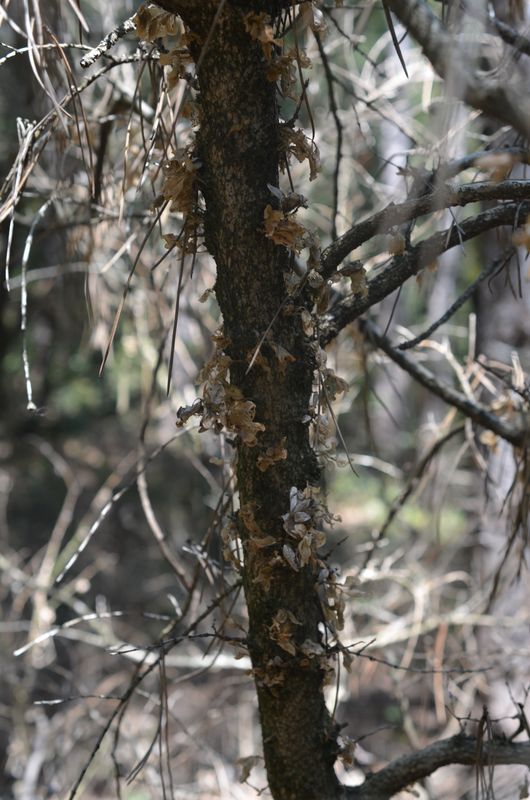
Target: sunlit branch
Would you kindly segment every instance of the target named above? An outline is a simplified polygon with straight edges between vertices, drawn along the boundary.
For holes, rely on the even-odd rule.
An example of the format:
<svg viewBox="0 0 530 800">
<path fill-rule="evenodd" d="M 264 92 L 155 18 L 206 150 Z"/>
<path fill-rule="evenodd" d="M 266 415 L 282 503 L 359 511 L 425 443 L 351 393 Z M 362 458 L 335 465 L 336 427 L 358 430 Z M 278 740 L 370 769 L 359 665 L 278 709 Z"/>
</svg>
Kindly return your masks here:
<svg viewBox="0 0 530 800">
<path fill-rule="evenodd" d="M 423 268 L 431 264 L 444 252 L 484 232 L 503 225 L 516 225 L 525 221 L 530 211 L 530 201 L 520 203 L 508 203 L 495 207 L 463 221 L 431 236 L 402 254 L 394 257 L 380 273 L 367 282 L 367 292 L 348 296 L 336 303 L 323 318 L 321 326 L 321 343 L 324 347 L 347 325 L 401 286 L 406 280 L 416 274 Z"/>
<path fill-rule="evenodd" d="M 118 41 L 129 33 L 136 29 L 136 25 L 134 17 L 130 17 L 104 37 L 100 44 L 80 60 L 80 64 L 82 68 L 86 68 L 90 66 L 117 43 Z"/>
<path fill-rule="evenodd" d="M 34 45 L 38 51 L 56 50 L 59 49 L 87 51 L 91 49 L 86 45 L 76 43 L 54 42 Z M 32 49 L 29 47 L 20 47 L 18 48 L 14 48 L 6 55 L 0 58 L 0 67 L 2 66 L 8 61 L 18 56 L 27 54 Z"/>
<path fill-rule="evenodd" d="M 418 382 L 445 402 L 459 410 L 477 424 L 493 432 L 513 445 L 519 447 L 525 447 L 528 437 L 528 432 L 525 428 L 512 425 L 501 419 L 483 405 L 470 399 L 444 382 L 440 381 L 427 369 L 421 364 L 414 361 L 393 346 L 387 337 L 380 332 L 373 322 L 366 320 L 362 320 L 361 327 L 367 338 L 387 355 Z"/>
</svg>

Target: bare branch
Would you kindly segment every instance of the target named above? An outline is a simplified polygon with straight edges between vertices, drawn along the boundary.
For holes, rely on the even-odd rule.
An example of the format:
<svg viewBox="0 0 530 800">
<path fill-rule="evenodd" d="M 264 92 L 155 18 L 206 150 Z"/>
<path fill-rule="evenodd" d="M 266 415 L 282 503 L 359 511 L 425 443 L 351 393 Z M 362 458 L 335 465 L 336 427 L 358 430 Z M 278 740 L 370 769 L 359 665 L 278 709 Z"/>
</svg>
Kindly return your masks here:
<svg viewBox="0 0 530 800">
<path fill-rule="evenodd" d="M 490 148 L 470 153 L 461 157 L 440 165 L 437 170 L 435 175 L 436 185 L 455 177 L 460 173 L 465 170 L 478 165 L 479 168 L 483 159 L 495 156 L 507 156 L 513 159 L 513 164 L 519 163 L 530 164 L 530 152 L 526 147 L 512 146 L 497 148 Z"/>
<path fill-rule="evenodd" d="M 507 85 L 505 76 L 496 77 L 477 73 L 474 63 L 470 63 L 468 48 L 459 47 L 457 42 L 423 0 L 388 0 L 388 6 L 415 39 L 439 76 L 444 79 L 457 78 L 451 81 L 453 89 L 457 88 L 459 98 L 469 105 L 513 127 L 527 139 L 530 135 L 530 97 L 515 86 Z"/>
<path fill-rule="evenodd" d="M 430 775 L 441 767 L 453 764 L 488 767 L 517 764 L 530 766 L 530 742 L 513 742 L 504 738 L 496 737 L 488 741 L 480 741 L 476 737 L 460 734 L 434 743 L 412 754 L 403 756 L 368 778 L 361 787 L 347 788 L 344 797 L 361 800 L 387 800 L 409 785 Z"/>
<path fill-rule="evenodd" d="M 509 180 L 498 182 L 485 182 L 466 184 L 454 189 L 441 184 L 451 172 L 445 167 L 433 172 L 428 181 L 436 187 L 435 191 L 423 196 L 410 199 L 400 204 L 392 203 L 384 209 L 352 227 L 326 249 L 322 255 L 322 275 L 330 277 L 341 261 L 349 255 L 352 251 L 366 242 L 375 235 L 387 233 L 390 229 L 433 211 L 454 206 L 464 206 L 471 203 L 492 200 L 530 200 L 530 180 Z M 466 159 L 464 169 L 474 164 Z M 483 154 L 476 153 L 473 158 L 477 161 Z M 523 150 L 527 161 L 529 154 Z"/>
<path fill-rule="evenodd" d="M 82 68 L 87 68 L 93 64 L 122 38 L 132 31 L 136 30 L 135 15 L 126 20 L 104 37 L 100 44 L 80 60 L 80 64 Z"/>
<path fill-rule="evenodd" d="M 501 419 L 484 406 L 476 401 L 470 399 L 463 394 L 437 379 L 431 372 L 424 367 L 393 347 L 389 340 L 380 332 L 373 322 L 365 320 L 360 323 L 362 329 L 370 340 L 417 381 L 427 389 L 450 405 L 458 409 L 477 424 L 493 432 L 513 445 L 519 447 L 527 446 L 528 432 L 526 428 L 512 425 Z"/>
<path fill-rule="evenodd" d="M 530 211 L 530 202 L 523 203 L 507 203 L 493 208 L 474 216 L 433 235 L 404 253 L 394 257 L 380 273 L 367 282 L 367 292 L 345 297 L 334 305 L 322 320 L 321 331 L 321 343 L 324 347 L 348 324 L 360 316 L 372 306 L 379 302 L 401 286 L 406 280 L 434 261 L 442 253 L 488 230 L 504 225 L 516 225 L 525 220 Z"/>
<path fill-rule="evenodd" d="M 515 252 L 515 248 L 512 248 L 504 258 L 495 260 L 486 266 L 475 280 L 467 286 L 465 290 L 460 294 L 447 310 L 424 331 L 412 339 L 402 343 L 398 346 L 398 350 L 404 351 L 414 348 L 424 340 L 428 338 L 440 327 L 444 324 L 471 298 L 478 287 L 485 279 L 492 276 L 496 273 L 501 272 Z"/>
<path fill-rule="evenodd" d="M 499 34 L 504 41 L 512 46 L 519 52 L 530 56 L 530 39 L 527 37 L 522 35 L 516 30 L 509 25 L 497 18 L 494 18 L 493 23 Z"/>
</svg>

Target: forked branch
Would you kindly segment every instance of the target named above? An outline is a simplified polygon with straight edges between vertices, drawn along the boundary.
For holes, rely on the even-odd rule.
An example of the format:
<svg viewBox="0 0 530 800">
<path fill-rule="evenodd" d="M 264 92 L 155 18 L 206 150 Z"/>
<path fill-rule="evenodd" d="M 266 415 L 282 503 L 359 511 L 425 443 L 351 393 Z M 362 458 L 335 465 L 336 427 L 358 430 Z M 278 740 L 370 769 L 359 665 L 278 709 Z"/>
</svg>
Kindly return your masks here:
<svg viewBox="0 0 530 800">
<path fill-rule="evenodd" d="M 421 269 L 430 265 L 444 252 L 486 231 L 505 225 L 515 226 L 525 221 L 530 212 L 530 202 L 514 203 L 510 202 L 487 210 L 473 217 L 468 218 L 445 230 L 434 234 L 403 253 L 392 258 L 386 267 L 368 281 L 365 292 L 347 296 L 337 302 L 324 317 L 321 327 L 321 345 L 325 347 L 347 325 L 358 318 L 371 307 L 385 298 L 397 289 L 409 278 L 417 274 Z"/>
<path fill-rule="evenodd" d="M 426 174 L 426 182 L 435 187 L 433 191 L 419 197 L 412 198 L 400 203 L 391 203 L 385 208 L 353 226 L 329 246 L 322 254 L 322 274 L 326 277 L 330 277 L 344 259 L 354 250 L 375 236 L 387 233 L 393 228 L 440 209 L 446 209 L 457 206 L 464 206 L 472 203 L 499 200 L 513 201 L 530 199 L 530 181 L 522 179 L 477 182 L 463 185 L 455 189 L 443 184 L 451 174 L 447 166 Z M 527 162 L 529 153 L 525 151 L 519 155 L 499 151 L 498 155 L 504 155 L 516 162 Z M 476 162 L 484 157 L 477 153 Z"/>
</svg>

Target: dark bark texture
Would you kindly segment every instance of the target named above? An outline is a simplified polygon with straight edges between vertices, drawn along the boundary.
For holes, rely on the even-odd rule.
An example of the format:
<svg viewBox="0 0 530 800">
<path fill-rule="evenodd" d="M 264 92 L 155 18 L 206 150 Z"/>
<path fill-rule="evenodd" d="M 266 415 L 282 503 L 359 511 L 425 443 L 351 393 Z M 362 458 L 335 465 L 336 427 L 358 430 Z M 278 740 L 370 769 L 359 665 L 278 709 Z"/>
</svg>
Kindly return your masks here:
<svg viewBox="0 0 530 800">
<path fill-rule="evenodd" d="M 217 265 L 216 293 L 222 312 L 231 365 L 231 383 L 256 405 L 256 421 L 265 426 L 253 448 L 237 442 L 237 465 L 240 505 L 254 517 L 251 531 L 241 518 L 239 524 L 245 549 L 244 582 L 250 624 L 248 640 L 258 694 L 265 760 L 270 788 L 276 800 L 336 797 L 339 790 L 333 767 L 337 751 L 335 729 L 325 705 L 322 691 L 324 672 L 315 660 L 285 652 L 271 637 L 271 627 L 278 612 L 287 612 L 301 624 L 292 623 L 292 638 L 297 647 L 307 639 L 318 643 L 323 615 L 316 590 L 318 574 L 310 565 L 295 572 L 281 556 L 285 535 L 282 518 L 289 510 L 289 493 L 292 485 L 302 490 L 319 482 L 319 468 L 309 440 L 307 416 L 314 375 L 314 350 L 302 327 L 303 294 L 286 302 L 285 277 L 290 268 L 290 253 L 264 236 L 264 209 L 275 201 L 266 184 L 277 186 L 280 145 L 276 86 L 266 78 L 266 63 L 260 46 L 246 32 L 242 10 L 228 3 L 212 25 L 211 14 L 188 20 L 195 38 L 192 48 L 198 70 L 201 122 L 198 143 L 201 190 L 206 202 L 205 223 L 206 244 Z M 262 471 L 257 461 L 269 448 L 284 445 L 288 455 Z M 248 370 L 252 355 L 268 329 L 255 364 Z M 256 545 L 256 538 L 272 537 L 275 543 L 266 547 Z M 278 346 L 287 351 L 294 360 L 278 359 Z"/>
</svg>

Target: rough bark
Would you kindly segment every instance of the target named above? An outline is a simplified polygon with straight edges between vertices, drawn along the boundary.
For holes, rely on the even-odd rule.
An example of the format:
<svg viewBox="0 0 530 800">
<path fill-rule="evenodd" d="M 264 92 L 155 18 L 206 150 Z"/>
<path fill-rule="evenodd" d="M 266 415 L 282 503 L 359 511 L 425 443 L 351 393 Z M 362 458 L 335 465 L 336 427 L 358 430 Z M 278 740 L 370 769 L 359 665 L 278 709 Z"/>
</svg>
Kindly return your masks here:
<svg viewBox="0 0 530 800">
<path fill-rule="evenodd" d="M 246 33 L 242 12 L 227 4 L 213 28 L 207 14 L 192 19 L 193 55 L 199 66 L 201 124 L 198 140 L 201 190 L 206 201 L 205 226 L 206 243 L 217 264 L 216 294 L 221 308 L 231 361 L 231 384 L 256 406 L 256 420 L 265 427 L 253 448 L 237 442 L 237 472 L 241 506 L 254 515 L 254 532 L 239 523 L 245 549 L 244 582 L 249 618 L 248 644 L 257 686 L 266 767 L 271 791 L 275 799 L 336 797 L 339 790 L 333 767 L 337 751 L 335 729 L 325 705 L 323 693 L 324 672 L 317 662 L 297 654 L 292 656 L 271 639 L 271 627 L 279 611 L 289 612 L 300 624 L 293 623 L 293 641 L 297 647 L 306 640 L 320 641 L 318 626 L 324 619 L 316 591 L 318 574 L 309 565 L 295 572 L 280 555 L 285 536 L 281 515 L 288 513 L 290 488 L 318 484 L 319 468 L 310 443 L 307 422 L 302 421 L 309 407 L 315 364 L 313 350 L 302 328 L 300 313 L 304 307 L 303 295 L 286 304 L 285 273 L 290 269 L 289 251 L 266 238 L 264 228 L 264 209 L 274 200 L 266 184 L 278 186 L 279 132 L 275 85 L 266 79 L 266 65 L 260 46 Z M 259 456 L 282 442 L 288 456 L 263 471 L 258 466 Z M 248 371 L 252 353 L 275 318 L 255 365 Z M 267 547 L 256 546 L 255 537 L 272 537 L 275 543 Z M 294 360 L 278 359 L 274 347 L 283 347 Z"/>
</svg>

